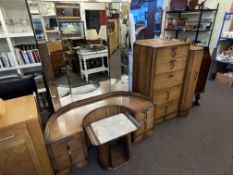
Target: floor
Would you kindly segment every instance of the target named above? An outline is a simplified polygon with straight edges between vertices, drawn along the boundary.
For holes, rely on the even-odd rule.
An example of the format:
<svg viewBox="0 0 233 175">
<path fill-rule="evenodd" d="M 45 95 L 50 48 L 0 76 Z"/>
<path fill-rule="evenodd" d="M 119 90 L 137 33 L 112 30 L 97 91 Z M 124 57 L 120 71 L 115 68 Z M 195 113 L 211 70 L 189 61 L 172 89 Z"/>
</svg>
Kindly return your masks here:
<svg viewBox="0 0 233 175">
<path fill-rule="evenodd" d="M 101 175 L 105 174 L 112 175 L 233 175 L 233 91 L 232 89 L 213 82 L 208 82 L 206 89 L 206 93 L 202 96 L 201 102 L 201 106 L 192 108 L 190 114 L 187 118 L 176 118 L 168 121 L 157 126 L 153 135 L 145 139 L 141 142 L 133 145 L 132 157 L 127 165 L 113 171 L 103 171 L 96 162 L 94 154 L 91 154 L 90 162 L 87 167 L 73 171 L 70 175 Z"/>
</svg>

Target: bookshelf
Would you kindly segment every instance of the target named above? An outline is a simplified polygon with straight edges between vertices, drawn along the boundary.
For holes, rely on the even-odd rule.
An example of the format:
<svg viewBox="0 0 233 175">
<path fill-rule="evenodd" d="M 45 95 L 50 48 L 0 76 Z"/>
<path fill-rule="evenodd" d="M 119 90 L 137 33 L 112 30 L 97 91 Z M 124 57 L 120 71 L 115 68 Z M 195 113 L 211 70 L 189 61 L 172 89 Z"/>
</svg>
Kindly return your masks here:
<svg viewBox="0 0 233 175">
<path fill-rule="evenodd" d="M 0 40 L 1 44 L 0 49 L 0 72 L 1 74 L 14 71 L 20 74 L 24 74 L 24 70 L 26 69 L 35 70 L 42 69 L 42 65 L 40 61 L 40 59 L 35 61 L 32 60 L 31 62 L 19 64 L 15 50 L 15 46 L 19 44 L 27 44 L 30 42 L 31 44 L 35 44 L 35 40 L 33 31 L 32 31 L 26 7 L 26 3 L 22 4 L 24 1 L 19 0 L 21 1 L 16 1 L 9 6 L 6 1 L 2 1 L 0 4 Z M 24 12 L 19 14 L 21 14 L 20 18 L 17 14 L 12 13 L 11 9 L 17 10 L 15 9 L 19 9 Z"/>
<path fill-rule="evenodd" d="M 166 37 L 171 38 L 177 38 L 185 40 L 190 39 L 190 41 L 188 41 L 194 43 L 193 44 L 205 47 L 209 47 L 212 36 L 217 14 L 219 7 L 219 2 L 216 7 L 217 8 L 212 9 L 206 8 L 203 5 L 200 9 L 188 10 L 170 10 L 166 11 L 166 26 L 164 29 L 164 33 Z"/>
<path fill-rule="evenodd" d="M 220 73 L 233 72 L 233 50 L 232 52 L 233 46 L 233 13 L 231 12 L 226 12 L 224 16 L 223 22 L 222 25 L 221 30 L 218 41 L 215 53 L 215 56 L 212 65 L 210 73 L 210 79 L 214 79 L 218 73 Z"/>
</svg>

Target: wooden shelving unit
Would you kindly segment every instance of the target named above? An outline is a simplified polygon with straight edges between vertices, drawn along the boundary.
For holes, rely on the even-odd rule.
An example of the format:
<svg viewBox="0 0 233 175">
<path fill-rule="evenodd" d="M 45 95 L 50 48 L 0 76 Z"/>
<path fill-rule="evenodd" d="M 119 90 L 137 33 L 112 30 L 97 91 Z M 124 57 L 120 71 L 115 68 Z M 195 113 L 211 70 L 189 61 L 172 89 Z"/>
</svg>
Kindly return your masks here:
<svg viewBox="0 0 233 175">
<path fill-rule="evenodd" d="M 215 56 L 212 65 L 211 70 L 210 79 L 214 79 L 218 71 L 219 72 L 223 72 L 232 71 L 233 73 L 233 57 L 231 56 L 228 57 L 225 53 L 225 56 L 223 52 L 230 52 L 229 48 L 233 46 L 233 36 L 227 36 L 226 33 L 233 32 L 233 13 L 231 12 L 226 12 L 224 17 L 222 26 L 216 49 Z"/>
<path fill-rule="evenodd" d="M 190 10 L 184 10 L 166 11 L 167 16 L 166 17 L 166 27 L 164 31 L 165 36 L 169 38 L 169 37 L 174 36 L 171 38 L 184 39 L 183 37 L 184 33 L 191 33 L 195 35 L 195 36 L 192 41 L 193 44 L 206 47 L 209 47 L 212 35 L 217 13 L 218 12 L 219 4 L 216 5 L 218 6 L 214 9 L 205 9 L 204 6 L 200 9 Z M 177 19 L 185 19 L 185 22 L 192 23 L 196 23 L 196 28 L 194 29 L 185 29 L 185 26 L 181 26 L 177 25 L 177 28 L 167 28 L 168 24 L 168 18 Z M 208 22 L 212 23 L 210 28 L 202 29 L 201 27 L 203 22 Z M 200 34 L 205 34 L 205 36 L 208 36 L 202 41 L 205 41 L 205 44 L 200 43 Z M 212 14 L 213 16 L 213 17 L 207 20 L 202 17 L 209 13 L 208 19 Z M 182 32 L 182 37 L 180 37 L 180 36 Z M 190 21 L 188 19 L 193 19 Z M 170 33 L 173 32 L 175 33 Z"/>
</svg>

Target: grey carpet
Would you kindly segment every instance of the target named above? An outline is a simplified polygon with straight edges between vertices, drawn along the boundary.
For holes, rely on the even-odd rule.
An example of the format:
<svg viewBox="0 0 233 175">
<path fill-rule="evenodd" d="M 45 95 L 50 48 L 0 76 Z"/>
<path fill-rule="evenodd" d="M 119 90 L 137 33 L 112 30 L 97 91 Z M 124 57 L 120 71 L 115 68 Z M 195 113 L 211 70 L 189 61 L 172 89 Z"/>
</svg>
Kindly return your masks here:
<svg viewBox="0 0 233 175">
<path fill-rule="evenodd" d="M 103 171 L 98 165 L 92 153 L 90 156 L 90 162 L 87 167 L 75 170 L 69 175 L 100 175 L 104 174 L 113 175 L 233 175 L 233 93 L 233 89 L 225 86 L 220 85 L 214 82 L 208 82 L 206 89 L 206 93 L 204 93 L 201 100 L 201 106 L 192 108 L 188 118 L 178 118 L 172 119 L 157 126 L 153 135 L 136 144 L 133 145 L 132 157 L 128 164 L 114 171 Z"/>
</svg>

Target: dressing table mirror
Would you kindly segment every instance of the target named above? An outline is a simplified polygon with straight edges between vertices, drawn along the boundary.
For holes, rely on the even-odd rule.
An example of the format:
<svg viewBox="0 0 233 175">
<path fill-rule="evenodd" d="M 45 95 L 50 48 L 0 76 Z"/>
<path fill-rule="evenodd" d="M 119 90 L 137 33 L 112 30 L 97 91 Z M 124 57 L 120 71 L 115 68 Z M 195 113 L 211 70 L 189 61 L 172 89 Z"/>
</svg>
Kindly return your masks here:
<svg viewBox="0 0 233 175">
<path fill-rule="evenodd" d="M 28 8 L 42 60 L 43 64 L 43 68 L 50 93 L 53 106 L 55 111 L 71 103 L 89 98 L 95 96 L 115 91 L 128 91 L 128 41 L 127 43 L 128 28 L 127 24 L 129 8 L 129 2 L 94 2 L 90 1 L 86 2 L 78 1 L 48 1 L 27 0 Z"/>
</svg>

